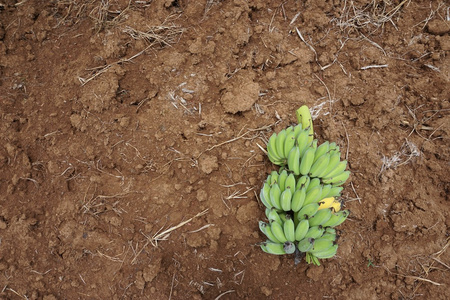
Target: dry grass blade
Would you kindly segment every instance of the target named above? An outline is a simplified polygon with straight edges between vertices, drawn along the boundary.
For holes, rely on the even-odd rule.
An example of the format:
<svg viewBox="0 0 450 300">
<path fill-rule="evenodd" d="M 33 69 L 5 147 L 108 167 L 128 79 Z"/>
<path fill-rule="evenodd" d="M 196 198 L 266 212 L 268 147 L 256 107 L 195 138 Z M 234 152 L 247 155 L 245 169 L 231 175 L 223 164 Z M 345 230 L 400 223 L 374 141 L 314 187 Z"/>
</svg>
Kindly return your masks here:
<svg viewBox="0 0 450 300">
<path fill-rule="evenodd" d="M 114 11 L 110 9 L 111 7 L 109 0 L 101 0 L 98 5 L 93 8 L 89 14 L 89 17 L 94 20 L 95 28 L 98 32 L 106 28 L 116 26 L 120 21 L 123 17 L 130 6 L 131 0 L 129 2 L 127 7 L 123 10 L 118 10 Z"/>
<path fill-rule="evenodd" d="M 158 44 L 161 46 L 169 46 L 174 43 L 178 42 L 179 38 L 184 31 L 184 28 L 174 24 L 170 25 L 163 25 L 149 27 L 147 30 L 143 31 L 138 30 L 127 25 L 123 30 L 123 32 L 129 35 L 134 39 L 139 40 L 144 40 L 151 45 Z"/>
<path fill-rule="evenodd" d="M 151 243 L 154 247 L 158 247 L 158 242 L 163 240 L 167 240 L 171 233 L 173 231 L 185 225 L 190 222 L 194 219 L 201 216 L 205 215 L 208 211 L 208 209 L 205 210 L 197 214 L 193 217 L 180 223 L 177 225 L 169 228 L 163 231 L 160 231 L 164 228 L 162 228 L 152 236 L 151 237 L 144 234 L 143 234 L 146 238 L 147 240 L 143 247 L 142 246 L 141 250 L 136 253 L 132 261 L 131 260 L 131 264 L 134 264 L 137 258 L 147 246 Z"/>
</svg>

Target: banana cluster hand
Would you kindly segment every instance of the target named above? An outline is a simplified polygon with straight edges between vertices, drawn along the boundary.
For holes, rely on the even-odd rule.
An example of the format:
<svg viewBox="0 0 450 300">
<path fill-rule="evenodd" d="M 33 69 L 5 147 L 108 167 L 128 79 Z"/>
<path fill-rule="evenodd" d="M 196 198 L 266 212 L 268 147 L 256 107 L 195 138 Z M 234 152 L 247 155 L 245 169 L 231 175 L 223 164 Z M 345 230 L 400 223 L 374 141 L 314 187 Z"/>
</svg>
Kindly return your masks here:
<svg viewBox="0 0 450 300">
<path fill-rule="evenodd" d="M 268 222 L 259 221 L 259 228 L 268 240 L 260 245 L 264 252 L 277 255 L 292 254 L 297 250 L 306 253 L 306 262 L 320 265 L 319 259 L 331 258 L 335 255 L 338 247 L 336 243 L 338 236 L 334 228 L 346 220 L 349 214 L 349 210 L 341 210 L 342 204 L 339 198 L 343 189 L 343 185 L 350 176 L 350 171 L 346 171 L 347 161 L 341 159 L 340 147 L 334 143 L 324 142 L 318 146 L 318 141 L 314 138 L 312 120 L 309 110 L 305 105 L 296 111 L 299 122 L 298 126 L 291 126 L 270 137 L 267 146 L 267 150 L 270 161 L 281 167 L 279 172 L 273 170 L 264 183 L 259 195 L 262 202 L 266 208 L 266 215 Z"/>
</svg>

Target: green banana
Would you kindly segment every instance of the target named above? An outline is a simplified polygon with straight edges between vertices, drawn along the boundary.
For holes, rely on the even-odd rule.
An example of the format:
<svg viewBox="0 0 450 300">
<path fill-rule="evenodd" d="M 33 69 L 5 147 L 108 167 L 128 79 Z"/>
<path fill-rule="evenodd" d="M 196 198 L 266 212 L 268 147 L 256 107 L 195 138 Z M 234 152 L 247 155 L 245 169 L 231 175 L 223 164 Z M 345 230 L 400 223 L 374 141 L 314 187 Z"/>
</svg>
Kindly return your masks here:
<svg viewBox="0 0 450 300">
<path fill-rule="evenodd" d="M 330 219 L 332 214 L 332 210 L 331 208 L 327 208 L 327 209 L 318 210 L 309 220 L 309 223 L 311 227 L 320 225 L 326 222 Z"/>
<path fill-rule="evenodd" d="M 277 215 L 279 215 L 281 220 L 282 220 L 282 222 L 283 224 L 286 220 L 286 212 L 282 211 L 281 211 L 277 213 L 279 214 Z"/>
<path fill-rule="evenodd" d="M 291 205 L 292 193 L 290 189 L 288 188 L 289 189 L 285 189 L 281 194 L 280 199 L 280 203 L 282 210 L 286 211 L 290 211 L 291 209 Z"/>
<path fill-rule="evenodd" d="M 313 248 L 313 246 L 314 240 L 310 238 L 305 238 L 298 242 L 297 247 L 300 252 L 307 252 Z"/>
<path fill-rule="evenodd" d="M 287 241 L 287 239 L 284 233 L 284 231 L 283 226 L 276 222 L 273 222 L 270 224 L 272 232 L 276 239 L 283 243 Z"/>
<path fill-rule="evenodd" d="M 322 225 L 322 226 L 327 227 L 335 227 L 339 225 L 345 221 L 350 213 L 348 210 L 344 210 L 332 214 L 331 218 L 326 222 L 323 224 Z"/>
<path fill-rule="evenodd" d="M 309 192 L 307 191 L 304 203 L 303 204 L 304 206 L 309 204 L 318 202 L 322 193 L 322 187 L 323 186 L 319 185 L 309 191 Z"/>
<path fill-rule="evenodd" d="M 304 186 L 302 189 L 296 190 L 292 197 L 291 208 L 294 212 L 298 212 L 302 207 L 304 203 L 306 195 L 306 189 Z"/>
<path fill-rule="evenodd" d="M 337 234 L 337 232 L 335 228 L 331 227 L 326 227 L 325 232 L 325 233 L 330 234 Z"/>
<path fill-rule="evenodd" d="M 274 184 L 273 184 L 270 190 L 270 201 L 273 206 L 277 209 L 281 210 L 282 209 L 281 207 L 280 200 L 281 190 L 278 184 L 276 183 Z"/>
<path fill-rule="evenodd" d="M 331 190 L 329 191 L 327 195 L 322 195 L 321 197 L 325 198 L 332 197 L 339 197 L 341 194 L 342 189 L 343 191 L 343 187 L 339 186 L 332 186 Z"/>
<path fill-rule="evenodd" d="M 298 241 L 304 239 L 308 231 L 309 227 L 309 221 L 306 219 L 302 219 L 298 224 L 295 230 L 295 240 Z"/>
<path fill-rule="evenodd" d="M 300 173 L 300 159 L 301 155 L 300 150 L 298 146 L 294 146 L 290 151 L 288 155 L 288 159 L 287 161 L 289 170 L 293 172 L 295 175 L 299 175 Z"/>
<path fill-rule="evenodd" d="M 337 252 L 338 246 L 336 243 L 335 245 L 334 245 L 323 251 L 314 253 L 313 255 L 318 258 L 321 259 L 327 259 L 331 258 L 335 256 Z"/>
<path fill-rule="evenodd" d="M 333 234 L 331 233 L 326 232 L 319 238 L 324 239 L 328 239 L 332 241 L 336 241 L 337 239 L 337 234 L 335 233 Z"/>
<path fill-rule="evenodd" d="M 289 241 L 287 243 L 286 241 L 283 245 L 284 252 L 287 254 L 292 254 L 294 253 L 296 248 L 294 243 Z"/>
<path fill-rule="evenodd" d="M 295 146 L 296 140 L 295 135 L 295 131 L 291 130 L 286 136 L 284 143 L 284 148 L 283 157 L 288 159 L 289 153 L 294 146 Z"/>
<path fill-rule="evenodd" d="M 320 195 L 319 199 L 323 199 L 328 197 L 327 196 L 333 187 L 331 184 L 326 184 L 328 185 L 322 185 L 321 195 Z"/>
<path fill-rule="evenodd" d="M 285 236 L 288 241 L 293 242 L 295 241 L 295 227 L 294 222 L 292 218 L 288 213 L 286 216 L 286 220 L 283 225 L 283 229 L 284 233 Z"/>
<path fill-rule="evenodd" d="M 305 192 L 308 187 L 311 181 L 309 176 L 305 175 L 306 176 L 302 176 L 297 180 L 296 189 L 301 189 L 299 188 L 305 187 Z"/>
<path fill-rule="evenodd" d="M 319 225 L 320 226 L 313 226 L 309 228 L 307 234 L 306 232 L 305 238 L 310 238 L 315 239 L 321 237 L 325 231 L 325 228 Z"/>
<path fill-rule="evenodd" d="M 272 208 L 269 213 L 269 214 L 268 218 L 269 222 L 275 222 L 280 224 L 281 226 L 283 223 L 283 222 L 280 216 L 275 208 Z"/>
<path fill-rule="evenodd" d="M 336 168 L 340 161 L 340 154 L 339 152 L 335 153 L 331 153 L 330 151 L 330 158 L 329 162 L 327 166 L 322 172 L 318 174 L 319 179 L 320 178 L 324 177 L 324 175 L 329 173 Z"/>
<path fill-rule="evenodd" d="M 280 243 L 280 242 L 273 234 L 271 230 L 271 226 L 268 224 L 262 221 L 259 221 L 259 227 L 262 232 L 272 241 L 276 243 Z"/>
<path fill-rule="evenodd" d="M 277 133 L 273 133 L 271 137 L 269 139 L 267 145 L 267 150 L 268 156 L 271 162 L 277 165 L 282 165 L 283 159 L 283 157 L 278 154 L 276 148 Z"/>
<path fill-rule="evenodd" d="M 265 182 L 260 192 L 260 199 L 263 204 L 268 208 L 272 208 L 273 206 L 270 201 L 270 185 L 266 182 Z"/>
<path fill-rule="evenodd" d="M 269 214 L 271 210 L 272 209 L 266 208 L 265 210 L 265 214 L 268 220 L 269 217 Z"/>
<path fill-rule="evenodd" d="M 327 141 L 321 144 L 321 145 L 317 147 L 315 154 L 314 161 L 315 162 L 322 156 L 326 154 L 329 150 L 329 142 Z"/>
<path fill-rule="evenodd" d="M 308 193 L 314 188 L 320 185 L 321 184 L 321 180 L 318 178 L 312 178 L 310 181 L 310 182 L 306 190 L 307 194 Z"/>
<path fill-rule="evenodd" d="M 290 189 L 293 195 L 294 191 L 295 193 L 296 187 L 296 181 L 295 177 L 293 173 L 290 173 L 287 178 L 285 184 L 285 189 Z"/>
<path fill-rule="evenodd" d="M 283 255 L 287 253 L 284 250 L 284 244 L 282 243 L 275 243 L 270 241 L 266 241 L 260 245 L 262 250 L 267 253 L 277 255 Z"/>
<path fill-rule="evenodd" d="M 311 203 L 307 205 L 305 205 L 303 206 L 298 213 L 298 219 L 299 221 L 303 219 L 308 219 L 312 216 L 318 211 L 319 205 L 318 203 Z"/>
<path fill-rule="evenodd" d="M 311 143 L 310 141 L 309 143 L 309 131 L 307 128 L 305 131 L 305 129 L 301 131 L 297 137 L 297 145 L 300 151 L 300 154 L 302 157 L 305 151 Z"/>
<path fill-rule="evenodd" d="M 334 242 L 327 239 L 326 239 L 319 238 L 314 240 L 314 244 L 312 249 L 308 251 L 312 254 L 315 255 L 315 253 L 319 253 L 325 251 L 334 245 Z"/>
<path fill-rule="evenodd" d="M 311 167 L 313 163 L 315 151 L 317 150 L 313 149 L 315 148 L 309 147 L 305 152 L 301 159 L 300 166 L 300 174 L 304 175 L 308 175 L 310 171 Z"/>
<path fill-rule="evenodd" d="M 296 112 L 298 123 L 301 123 L 303 128 L 309 130 L 309 135 L 310 143 L 313 139 L 314 133 L 313 128 L 313 124 L 311 114 L 309 109 L 306 105 L 302 105 Z"/>
<path fill-rule="evenodd" d="M 325 153 L 325 154 L 319 157 L 312 165 L 309 173 L 311 177 L 316 177 L 324 171 L 328 165 L 330 160 L 330 155 L 329 153 Z"/>
<path fill-rule="evenodd" d="M 345 171 L 347 165 L 347 161 L 345 159 L 344 161 L 340 161 L 335 168 L 330 171 L 330 172 L 323 175 L 323 178 L 326 179 L 332 178 L 340 174 Z"/>
<path fill-rule="evenodd" d="M 278 134 L 276 140 L 276 150 L 279 156 L 284 159 L 284 145 L 286 137 L 287 136 L 286 129 L 282 129 Z"/>
<path fill-rule="evenodd" d="M 295 138 L 297 138 L 302 130 L 303 130 L 303 128 L 302 124 L 299 124 L 294 127 Z"/>
<path fill-rule="evenodd" d="M 284 169 L 279 173 L 278 182 L 279 187 L 281 191 L 284 191 L 285 189 L 285 183 L 288 176 L 288 172 Z"/>
<path fill-rule="evenodd" d="M 278 179 L 279 175 L 277 171 L 272 171 L 270 175 L 270 186 L 275 185 L 273 184 L 278 183 Z"/>
<path fill-rule="evenodd" d="M 349 177 L 351 173 L 349 172 L 351 171 L 344 171 L 343 173 L 339 175 L 334 177 L 332 181 L 333 186 L 339 186 L 345 183 Z"/>
</svg>

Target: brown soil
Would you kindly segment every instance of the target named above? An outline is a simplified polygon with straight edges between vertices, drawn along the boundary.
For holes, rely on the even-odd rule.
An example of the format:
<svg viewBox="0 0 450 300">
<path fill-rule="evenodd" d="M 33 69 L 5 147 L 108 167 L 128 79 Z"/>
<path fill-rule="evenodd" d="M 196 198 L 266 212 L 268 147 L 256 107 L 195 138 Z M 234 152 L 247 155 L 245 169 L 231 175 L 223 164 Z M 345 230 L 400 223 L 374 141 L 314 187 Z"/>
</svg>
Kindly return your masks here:
<svg viewBox="0 0 450 300">
<path fill-rule="evenodd" d="M 0 0 L 0 299 L 276 299 L 450 299 L 449 211 L 450 37 L 449 5 L 444 1 L 283 1 L 209 1 L 177 0 L 132 1 L 126 0 L 86 1 Z M 268 173 L 274 168 L 260 148 L 270 134 L 296 122 L 294 110 L 305 103 L 314 109 L 317 139 L 338 142 L 353 174 L 343 193 L 352 215 L 341 227 L 338 256 L 317 267 L 301 263 L 295 266 L 292 256 L 277 257 L 263 253 L 257 244 L 265 239 L 258 229 L 258 220 L 264 219 L 264 210 L 256 195 Z"/>
</svg>

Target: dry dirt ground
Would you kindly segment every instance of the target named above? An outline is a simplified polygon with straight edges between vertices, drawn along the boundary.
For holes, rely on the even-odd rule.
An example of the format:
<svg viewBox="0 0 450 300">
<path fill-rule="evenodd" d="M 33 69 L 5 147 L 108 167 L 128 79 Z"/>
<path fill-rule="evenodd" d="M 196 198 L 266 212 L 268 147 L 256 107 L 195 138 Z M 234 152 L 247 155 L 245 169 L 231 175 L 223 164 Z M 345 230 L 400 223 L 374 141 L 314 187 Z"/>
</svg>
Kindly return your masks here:
<svg viewBox="0 0 450 300">
<path fill-rule="evenodd" d="M 335 0 L 279 1 L 156 0 L 152 1 L 106 0 L 1 0 L 0 7 L 0 299 L 407 299 L 450 299 L 449 200 L 449 155 L 450 4 L 445 1 L 339 1 Z M 266 217 L 257 195 L 268 173 L 274 168 L 261 149 L 271 134 L 296 122 L 294 110 L 305 103 L 313 109 L 317 139 L 338 142 L 353 174 L 342 193 L 352 217 L 341 226 L 338 256 L 317 267 L 301 263 L 295 266 L 293 257 L 264 254 L 257 244 L 264 240 L 257 223 Z"/>
</svg>

